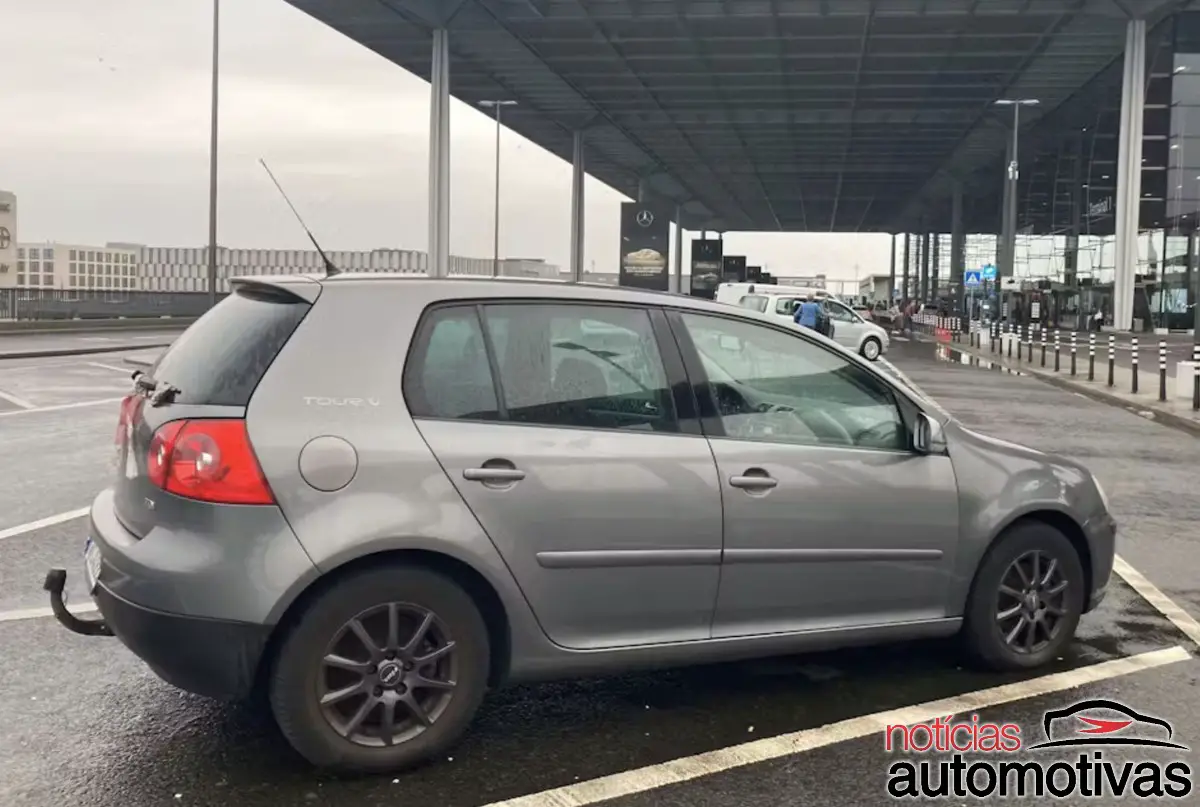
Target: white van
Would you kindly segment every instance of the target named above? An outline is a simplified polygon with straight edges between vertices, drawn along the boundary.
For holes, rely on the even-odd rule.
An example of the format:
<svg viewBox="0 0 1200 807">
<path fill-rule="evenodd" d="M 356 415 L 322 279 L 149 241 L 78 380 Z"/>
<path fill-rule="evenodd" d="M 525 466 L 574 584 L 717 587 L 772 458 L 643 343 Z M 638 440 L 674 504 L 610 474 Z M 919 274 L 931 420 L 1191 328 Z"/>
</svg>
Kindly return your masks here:
<svg viewBox="0 0 1200 807">
<path fill-rule="evenodd" d="M 795 307 L 808 297 L 809 292 L 818 299 L 831 321 L 833 329 L 832 340 L 871 361 L 878 359 L 889 347 L 889 335 L 885 329 L 868 320 L 834 296 L 826 292 L 822 294 L 818 290 L 798 289 L 767 284 L 722 284 L 731 287 L 742 287 L 728 293 L 724 299 L 718 296 L 718 301 L 764 313 L 793 323 Z"/>
<path fill-rule="evenodd" d="M 831 298 L 835 296 L 823 289 L 814 289 L 770 284 L 741 282 L 743 283 L 722 283 L 718 285 L 714 301 L 734 305 L 740 305 L 743 297 L 756 294 L 762 295 L 777 294 L 789 295 L 798 298 L 803 298 L 810 294 L 818 298 Z"/>
</svg>

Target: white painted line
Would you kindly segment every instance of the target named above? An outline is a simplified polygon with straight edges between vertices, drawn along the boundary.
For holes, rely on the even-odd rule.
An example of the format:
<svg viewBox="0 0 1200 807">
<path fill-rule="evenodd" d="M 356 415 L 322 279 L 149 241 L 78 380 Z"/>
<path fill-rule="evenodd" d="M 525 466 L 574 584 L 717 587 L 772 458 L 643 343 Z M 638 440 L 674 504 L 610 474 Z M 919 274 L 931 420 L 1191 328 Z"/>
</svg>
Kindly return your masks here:
<svg viewBox="0 0 1200 807">
<path fill-rule="evenodd" d="M 1114 560 L 1114 572 L 1185 635 L 1200 646 L 1200 623 L 1172 600 L 1121 557 L 1117 556 Z"/>
<path fill-rule="evenodd" d="M 36 405 L 29 402 L 15 395 L 0 390 L 0 399 L 8 402 L 25 410 L 36 409 Z"/>
<path fill-rule="evenodd" d="M 0 418 L 39 413 L 46 412 L 52 412 L 89 407 L 120 402 L 123 398 L 118 397 L 48 406 L 47 406 L 8 412 L 0 412 Z"/>
<path fill-rule="evenodd" d="M 649 791 L 737 768 L 781 758 L 882 732 L 890 725 L 909 725 L 951 715 L 961 715 L 1031 698 L 1038 697 L 1190 659 L 1190 654 L 1181 647 L 1172 647 L 917 705 L 853 718 L 819 727 L 750 742 L 490 804 L 484 807 L 580 807 Z"/>
<path fill-rule="evenodd" d="M 35 521 L 29 522 L 0 530 L 0 540 L 17 537 L 37 530 L 78 519 L 88 515 L 91 507 L 85 507 L 49 516 Z"/>
<path fill-rule="evenodd" d="M 109 370 L 121 373 L 127 376 L 131 374 L 131 371 L 126 367 L 120 367 L 97 362 L 87 362 L 86 364 L 89 366 L 101 369 Z"/>
<path fill-rule="evenodd" d="M 43 618 L 54 616 L 51 608 L 44 607 L 0 612 L 0 623 Z M 68 605 L 68 610 L 72 613 L 78 615 L 97 612 L 98 608 L 93 602 L 76 606 Z"/>
</svg>

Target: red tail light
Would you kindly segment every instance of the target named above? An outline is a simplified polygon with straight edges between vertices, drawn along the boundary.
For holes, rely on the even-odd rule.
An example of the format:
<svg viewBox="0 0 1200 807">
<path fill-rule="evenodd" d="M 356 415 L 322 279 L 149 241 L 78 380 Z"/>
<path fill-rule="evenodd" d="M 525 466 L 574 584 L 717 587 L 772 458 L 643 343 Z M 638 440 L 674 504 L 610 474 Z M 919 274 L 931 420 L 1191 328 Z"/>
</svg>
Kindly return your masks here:
<svg viewBox="0 0 1200 807">
<path fill-rule="evenodd" d="M 122 399 L 120 407 L 119 420 L 114 438 L 114 442 L 119 450 L 123 447 L 128 438 L 130 426 L 136 421 L 141 405 L 145 402 L 141 395 L 131 394 Z"/>
<path fill-rule="evenodd" d="M 148 475 L 153 484 L 177 496 L 214 503 L 256 505 L 275 504 L 274 498 L 251 446 L 244 421 L 233 419 L 183 420 L 166 423 L 158 429 L 151 440 L 147 461 Z"/>
</svg>

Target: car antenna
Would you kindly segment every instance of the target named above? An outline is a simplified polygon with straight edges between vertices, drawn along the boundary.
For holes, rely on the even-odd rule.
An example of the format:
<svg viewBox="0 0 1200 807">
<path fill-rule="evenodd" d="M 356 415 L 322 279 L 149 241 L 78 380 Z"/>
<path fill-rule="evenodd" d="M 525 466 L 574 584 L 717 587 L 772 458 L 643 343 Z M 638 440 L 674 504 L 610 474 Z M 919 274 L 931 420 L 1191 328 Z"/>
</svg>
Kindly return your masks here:
<svg viewBox="0 0 1200 807">
<path fill-rule="evenodd" d="M 260 158 L 260 162 L 270 178 L 280 193 L 321 257 L 326 270 L 326 277 L 330 277 L 342 273 L 332 262 L 323 250 L 292 203 L 284 190 L 266 163 L 264 159 Z"/>
</svg>

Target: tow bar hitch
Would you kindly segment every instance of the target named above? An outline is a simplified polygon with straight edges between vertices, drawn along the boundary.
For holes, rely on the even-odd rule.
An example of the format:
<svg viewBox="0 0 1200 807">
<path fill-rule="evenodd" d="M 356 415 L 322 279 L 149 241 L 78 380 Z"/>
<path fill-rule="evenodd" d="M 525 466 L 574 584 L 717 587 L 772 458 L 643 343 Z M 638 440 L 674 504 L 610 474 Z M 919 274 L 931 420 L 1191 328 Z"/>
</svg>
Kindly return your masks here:
<svg viewBox="0 0 1200 807">
<path fill-rule="evenodd" d="M 50 594 L 51 607 L 53 614 L 60 623 L 69 630 L 75 633 L 86 636 L 113 636 L 112 631 L 103 619 L 81 619 L 68 610 L 64 596 L 67 574 L 66 570 L 56 567 L 48 572 L 42 587 Z"/>
</svg>

